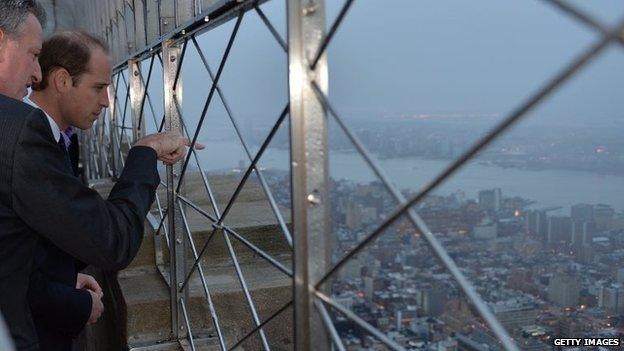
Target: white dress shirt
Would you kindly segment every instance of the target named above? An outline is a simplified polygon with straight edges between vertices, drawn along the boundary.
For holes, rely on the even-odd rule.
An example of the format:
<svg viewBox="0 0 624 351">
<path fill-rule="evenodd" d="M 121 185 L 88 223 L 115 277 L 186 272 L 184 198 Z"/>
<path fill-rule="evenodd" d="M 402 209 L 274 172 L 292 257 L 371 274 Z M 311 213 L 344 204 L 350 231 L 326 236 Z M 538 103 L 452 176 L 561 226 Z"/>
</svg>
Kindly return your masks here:
<svg viewBox="0 0 624 351">
<path fill-rule="evenodd" d="M 60 128 L 57 124 L 50 116 L 47 112 L 40 107 L 28 97 L 27 97 L 22 101 L 30 105 L 43 111 L 47 118 L 51 128 L 54 138 L 54 140 L 58 143 L 61 137 L 61 133 Z"/>
</svg>

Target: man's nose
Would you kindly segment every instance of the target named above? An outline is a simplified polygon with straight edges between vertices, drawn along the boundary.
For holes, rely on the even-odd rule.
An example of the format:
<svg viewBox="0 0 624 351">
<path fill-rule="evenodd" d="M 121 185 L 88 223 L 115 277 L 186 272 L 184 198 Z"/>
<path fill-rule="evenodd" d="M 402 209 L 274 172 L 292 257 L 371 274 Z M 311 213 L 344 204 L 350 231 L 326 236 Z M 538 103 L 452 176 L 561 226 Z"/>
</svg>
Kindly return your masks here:
<svg viewBox="0 0 624 351">
<path fill-rule="evenodd" d="M 107 108 L 109 105 L 109 96 L 108 89 L 105 88 L 101 94 L 100 98 L 100 102 L 99 102 L 102 107 Z"/>
<path fill-rule="evenodd" d="M 42 78 L 42 72 L 41 67 L 38 61 L 39 60 L 37 60 L 32 76 L 33 83 L 37 83 L 41 82 Z"/>
</svg>

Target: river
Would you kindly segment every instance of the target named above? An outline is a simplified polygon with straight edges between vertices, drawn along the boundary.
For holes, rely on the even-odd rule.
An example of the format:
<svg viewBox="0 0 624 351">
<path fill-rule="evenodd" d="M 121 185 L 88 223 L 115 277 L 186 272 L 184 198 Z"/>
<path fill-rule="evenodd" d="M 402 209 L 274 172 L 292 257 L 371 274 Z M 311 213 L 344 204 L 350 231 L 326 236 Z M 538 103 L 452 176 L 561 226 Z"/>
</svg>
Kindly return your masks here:
<svg viewBox="0 0 624 351">
<path fill-rule="evenodd" d="M 473 162 L 468 164 L 439 187 L 434 193 L 445 196 L 458 190 L 465 192 L 467 198 L 476 198 L 479 190 L 501 187 L 504 196 L 518 196 L 535 201 L 535 207 L 563 206 L 565 212 L 575 203 L 608 204 L 620 211 L 624 209 L 624 176 L 605 175 L 588 172 L 564 170 L 529 170 L 481 165 Z M 443 170 L 451 162 L 443 160 L 432 160 L 420 158 L 380 159 L 380 164 L 390 179 L 401 189 L 417 190 Z M 206 171 L 238 168 L 240 161 L 246 159 L 245 166 L 249 163 L 240 145 L 236 142 L 222 141 L 208 141 L 206 150 L 199 153 L 202 166 Z M 374 175 L 366 165 L 363 159 L 357 153 L 331 151 L 330 156 L 330 176 L 336 179 L 349 179 L 357 182 L 366 183 L 375 179 Z M 287 151 L 269 147 L 259 163 L 262 168 L 286 170 L 288 166 L 289 156 Z"/>
</svg>

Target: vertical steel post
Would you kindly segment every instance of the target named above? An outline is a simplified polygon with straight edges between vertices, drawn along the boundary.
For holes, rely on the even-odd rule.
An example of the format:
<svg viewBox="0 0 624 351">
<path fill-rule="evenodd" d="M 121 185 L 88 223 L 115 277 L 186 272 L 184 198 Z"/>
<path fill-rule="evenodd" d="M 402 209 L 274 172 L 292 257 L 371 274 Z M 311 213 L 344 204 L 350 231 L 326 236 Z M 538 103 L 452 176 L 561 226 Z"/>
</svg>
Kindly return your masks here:
<svg viewBox="0 0 624 351">
<path fill-rule="evenodd" d="M 174 165 L 167 167 L 167 200 L 169 212 L 168 221 L 170 256 L 170 279 L 172 336 L 177 339 L 185 338 L 188 333 L 185 326 L 180 301 L 182 297 L 188 301 L 188 287 L 182 293 L 178 292 L 186 277 L 186 249 L 188 242 L 184 238 L 184 231 L 181 211 L 185 208 L 176 205 L 176 181 L 181 173 L 183 160 Z M 163 43 L 163 60 L 165 112 L 165 130 L 170 131 L 178 131 L 183 133 L 179 114 L 174 99 L 182 106 L 182 87 L 179 80 L 177 87 L 174 87 L 178 66 L 181 60 L 181 44 L 169 40 Z M 182 186 L 180 192 L 184 191 Z"/>
<path fill-rule="evenodd" d="M 329 336 L 322 324 L 321 316 L 314 307 L 313 287 L 327 270 L 330 256 L 329 236 L 328 155 L 326 121 L 326 115 L 311 86 L 310 81 L 316 81 L 323 90 L 327 92 L 328 71 L 325 56 L 320 60 L 315 70 L 311 70 L 309 61 L 317 50 L 325 34 L 325 15 L 324 0 L 287 0 L 289 57 L 289 86 L 291 129 L 291 164 L 294 241 L 294 298 L 295 350 L 330 350 Z"/>
<path fill-rule="evenodd" d="M 142 110 L 144 105 L 143 101 L 145 94 L 145 84 L 144 84 L 141 72 L 141 62 L 135 59 L 128 60 L 128 73 L 130 88 L 130 98 L 132 114 L 133 140 L 135 141 L 144 136 L 145 136 L 145 121 L 144 114 Z"/>
</svg>

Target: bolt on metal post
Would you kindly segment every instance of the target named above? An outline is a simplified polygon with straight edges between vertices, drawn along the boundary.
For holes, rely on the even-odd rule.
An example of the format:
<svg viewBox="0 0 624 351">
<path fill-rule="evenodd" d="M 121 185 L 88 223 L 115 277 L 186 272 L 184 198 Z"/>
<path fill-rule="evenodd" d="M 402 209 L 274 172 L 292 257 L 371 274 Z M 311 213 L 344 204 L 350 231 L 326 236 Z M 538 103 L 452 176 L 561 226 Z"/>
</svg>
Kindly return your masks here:
<svg viewBox="0 0 624 351">
<path fill-rule="evenodd" d="M 291 126 L 291 140 L 292 214 L 294 230 L 294 299 L 295 349 L 304 351 L 313 350 L 330 350 L 330 338 L 322 323 L 321 317 L 314 305 L 314 285 L 326 271 L 329 263 L 330 249 L 328 237 L 329 227 L 327 132 L 325 112 L 312 89 L 311 82 L 315 81 L 326 90 L 327 86 L 327 65 L 324 56 L 313 71 L 309 66 L 310 54 L 316 51 L 324 37 L 325 25 L 324 0 L 288 0 L 287 5 L 288 24 L 289 90 Z"/>
<path fill-rule="evenodd" d="M 180 173 L 183 160 L 167 168 L 167 201 L 169 210 L 168 225 L 170 255 L 170 280 L 172 336 L 177 339 L 186 338 L 188 331 L 183 328 L 184 319 L 183 312 L 179 302 L 182 297 L 188 302 L 188 287 L 182 293 L 179 290 L 186 276 L 187 269 L 186 254 L 188 244 L 184 237 L 184 231 L 181 211 L 185 211 L 183 205 L 179 204 L 175 190 L 177 186 L 177 181 L 182 181 L 175 175 Z M 178 72 L 178 67 L 182 50 L 180 43 L 169 40 L 163 43 L 163 56 L 171 59 L 163 61 L 165 109 L 165 130 L 183 133 L 180 114 L 176 106 L 176 100 L 178 105 L 182 106 L 182 86 Z M 185 191 L 182 186 L 180 192 Z M 178 80 L 176 85 L 176 75 Z"/>
</svg>

